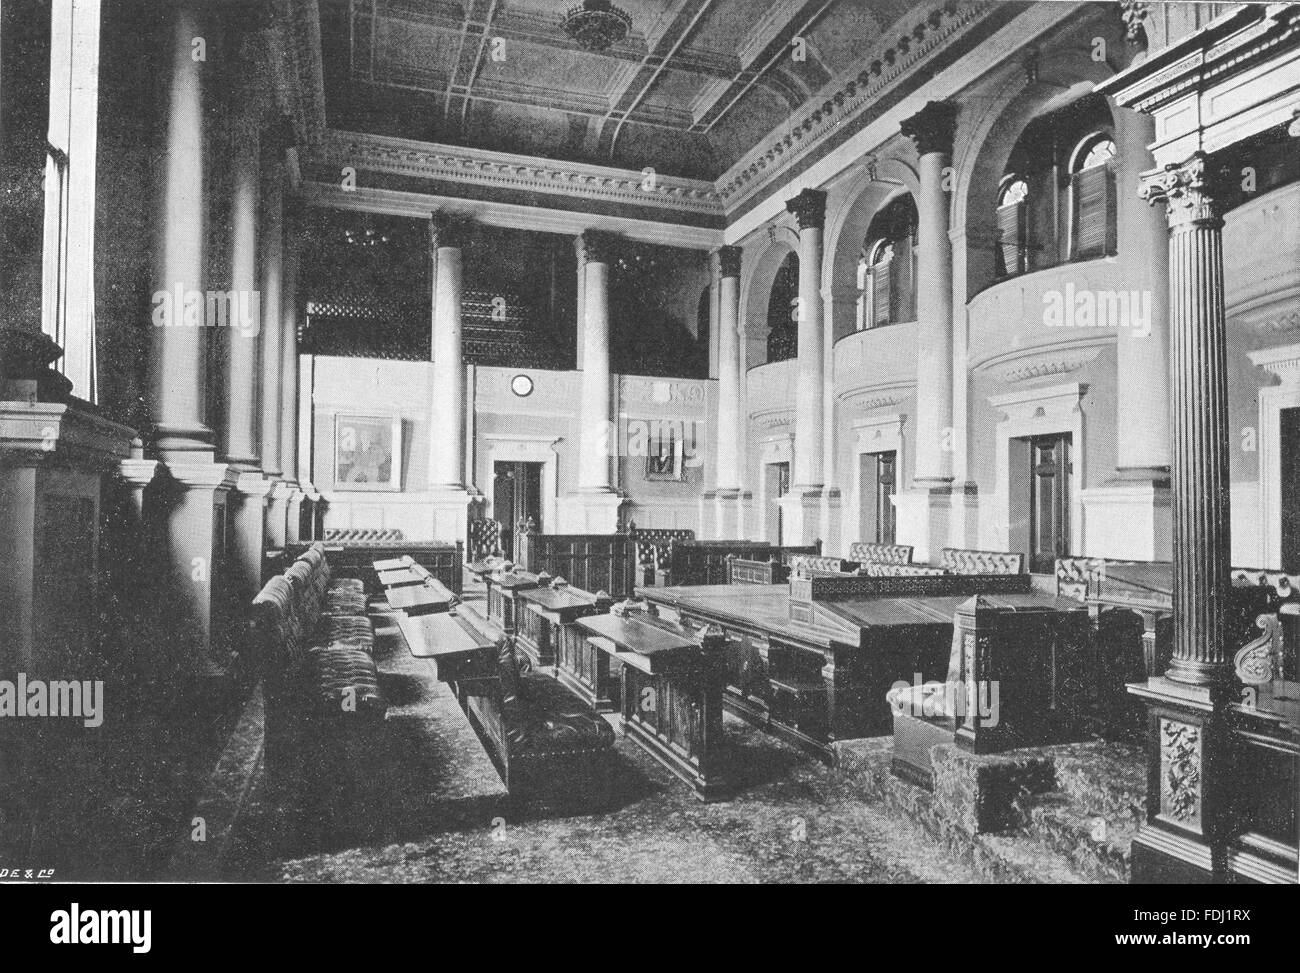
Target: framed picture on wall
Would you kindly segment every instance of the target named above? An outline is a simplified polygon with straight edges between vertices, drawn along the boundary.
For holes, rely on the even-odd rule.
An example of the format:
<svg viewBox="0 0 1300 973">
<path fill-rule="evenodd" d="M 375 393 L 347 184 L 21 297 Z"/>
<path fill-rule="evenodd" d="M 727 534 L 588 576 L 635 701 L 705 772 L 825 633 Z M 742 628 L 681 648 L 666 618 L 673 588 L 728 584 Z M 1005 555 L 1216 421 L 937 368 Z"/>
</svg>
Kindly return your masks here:
<svg viewBox="0 0 1300 973">
<path fill-rule="evenodd" d="M 334 489 L 339 490 L 372 491 L 399 491 L 401 487 L 401 421 L 399 417 L 387 416 L 336 414 L 335 419 L 335 444 Z"/>
<path fill-rule="evenodd" d="M 664 423 L 662 428 L 651 438 L 646 459 L 645 477 L 647 481 L 671 482 L 686 480 L 686 472 L 684 460 L 684 442 L 678 438 L 677 432 L 672 423 Z"/>
</svg>

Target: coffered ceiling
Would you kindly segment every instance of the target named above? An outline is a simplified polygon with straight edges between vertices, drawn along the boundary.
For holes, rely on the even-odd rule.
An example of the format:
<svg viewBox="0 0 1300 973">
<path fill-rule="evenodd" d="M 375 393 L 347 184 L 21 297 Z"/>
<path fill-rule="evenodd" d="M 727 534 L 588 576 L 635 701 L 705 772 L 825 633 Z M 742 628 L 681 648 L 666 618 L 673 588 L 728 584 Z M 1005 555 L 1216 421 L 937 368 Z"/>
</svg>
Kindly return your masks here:
<svg viewBox="0 0 1300 973">
<path fill-rule="evenodd" d="M 898 32 L 901 18 L 917 5 L 906 0 L 619 0 L 632 19 L 631 35 L 602 54 L 584 50 L 566 36 L 561 25 L 566 9 L 581 0 L 320 0 L 327 125 L 336 129 L 620 167 L 711 180 L 717 178 L 763 137 L 780 127 L 839 73 L 848 69 L 871 47 Z"/>
</svg>

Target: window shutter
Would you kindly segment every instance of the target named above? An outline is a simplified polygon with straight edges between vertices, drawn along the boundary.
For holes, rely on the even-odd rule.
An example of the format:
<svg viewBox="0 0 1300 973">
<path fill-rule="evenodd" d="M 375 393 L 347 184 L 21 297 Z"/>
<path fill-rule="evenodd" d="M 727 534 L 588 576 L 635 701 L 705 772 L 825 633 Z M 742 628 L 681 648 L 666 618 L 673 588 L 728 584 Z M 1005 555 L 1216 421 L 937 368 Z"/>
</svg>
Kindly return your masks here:
<svg viewBox="0 0 1300 973">
<path fill-rule="evenodd" d="M 891 319 L 891 281 L 893 265 L 897 260 L 890 260 L 883 263 L 879 263 L 873 266 L 871 272 L 872 300 L 871 304 L 872 312 L 870 326 L 873 327 L 890 323 Z"/>
<path fill-rule="evenodd" d="M 891 307 L 890 322 L 910 321 L 915 317 L 914 302 L 914 234 L 910 232 L 894 242 L 894 256 L 890 266 L 891 286 Z"/>
<path fill-rule="evenodd" d="M 1076 173 L 1072 180 L 1075 216 L 1073 257 L 1077 259 L 1100 256 L 1114 252 L 1115 227 L 1114 178 L 1110 166 L 1102 165 Z"/>
<path fill-rule="evenodd" d="M 1026 204 L 1022 201 L 998 207 L 996 213 L 1000 244 L 1001 274 L 1007 276 L 1023 273 L 1026 269 L 1026 246 L 1027 242 L 1026 211 Z"/>
</svg>

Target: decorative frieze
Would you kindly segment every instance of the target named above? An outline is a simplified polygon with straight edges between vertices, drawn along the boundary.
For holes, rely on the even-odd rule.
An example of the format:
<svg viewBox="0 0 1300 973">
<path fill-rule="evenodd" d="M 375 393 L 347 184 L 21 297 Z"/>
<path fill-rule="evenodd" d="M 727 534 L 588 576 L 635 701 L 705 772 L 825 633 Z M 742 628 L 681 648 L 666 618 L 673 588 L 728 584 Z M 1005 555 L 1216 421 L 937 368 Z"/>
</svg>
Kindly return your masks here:
<svg viewBox="0 0 1300 973">
<path fill-rule="evenodd" d="M 1201 771 L 1202 741 L 1200 728 L 1195 725 L 1169 719 L 1160 719 L 1160 812 L 1178 822 L 1193 826 L 1199 825 L 1201 806 Z"/>
</svg>

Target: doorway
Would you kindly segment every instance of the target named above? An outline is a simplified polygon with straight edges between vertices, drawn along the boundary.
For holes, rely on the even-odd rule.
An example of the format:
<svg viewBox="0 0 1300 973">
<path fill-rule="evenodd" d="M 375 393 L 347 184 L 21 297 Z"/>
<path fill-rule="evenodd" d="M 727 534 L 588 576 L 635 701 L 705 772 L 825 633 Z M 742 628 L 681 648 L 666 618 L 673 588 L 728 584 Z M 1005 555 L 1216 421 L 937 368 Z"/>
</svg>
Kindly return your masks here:
<svg viewBox="0 0 1300 973">
<path fill-rule="evenodd" d="M 1029 522 L 1029 560 L 1031 573 L 1054 574 L 1056 559 L 1070 556 L 1070 513 L 1071 433 L 1059 433 L 1028 438 Z"/>
<path fill-rule="evenodd" d="M 1300 407 L 1280 409 L 1281 457 L 1280 531 L 1281 569 L 1288 573 L 1300 573 Z"/>
<path fill-rule="evenodd" d="M 542 515 L 542 480 L 543 462 L 497 461 L 493 465 L 493 516 L 501 525 L 501 545 L 504 556 L 513 560 L 514 552 L 513 541 L 517 524 L 532 518 L 536 532 L 542 532 L 544 528 Z"/>
<path fill-rule="evenodd" d="M 764 491 L 767 509 L 767 524 L 776 526 L 774 542 L 777 546 L 783 545 L 783 523 L 780 499 L 788 493 L 790 488 L 790 462 L 778 462 L 766 464 Z M 768 532 L 771 541 L 772 529 L 769 525 Z"/>
<path fill-rule="evenodd" d="M 896 515 L 893 500 L 896 490 L 897 451 L 860 454 L 859 487 L 859 540 L 881 544 L 894 544 Z"/>
</svg>

